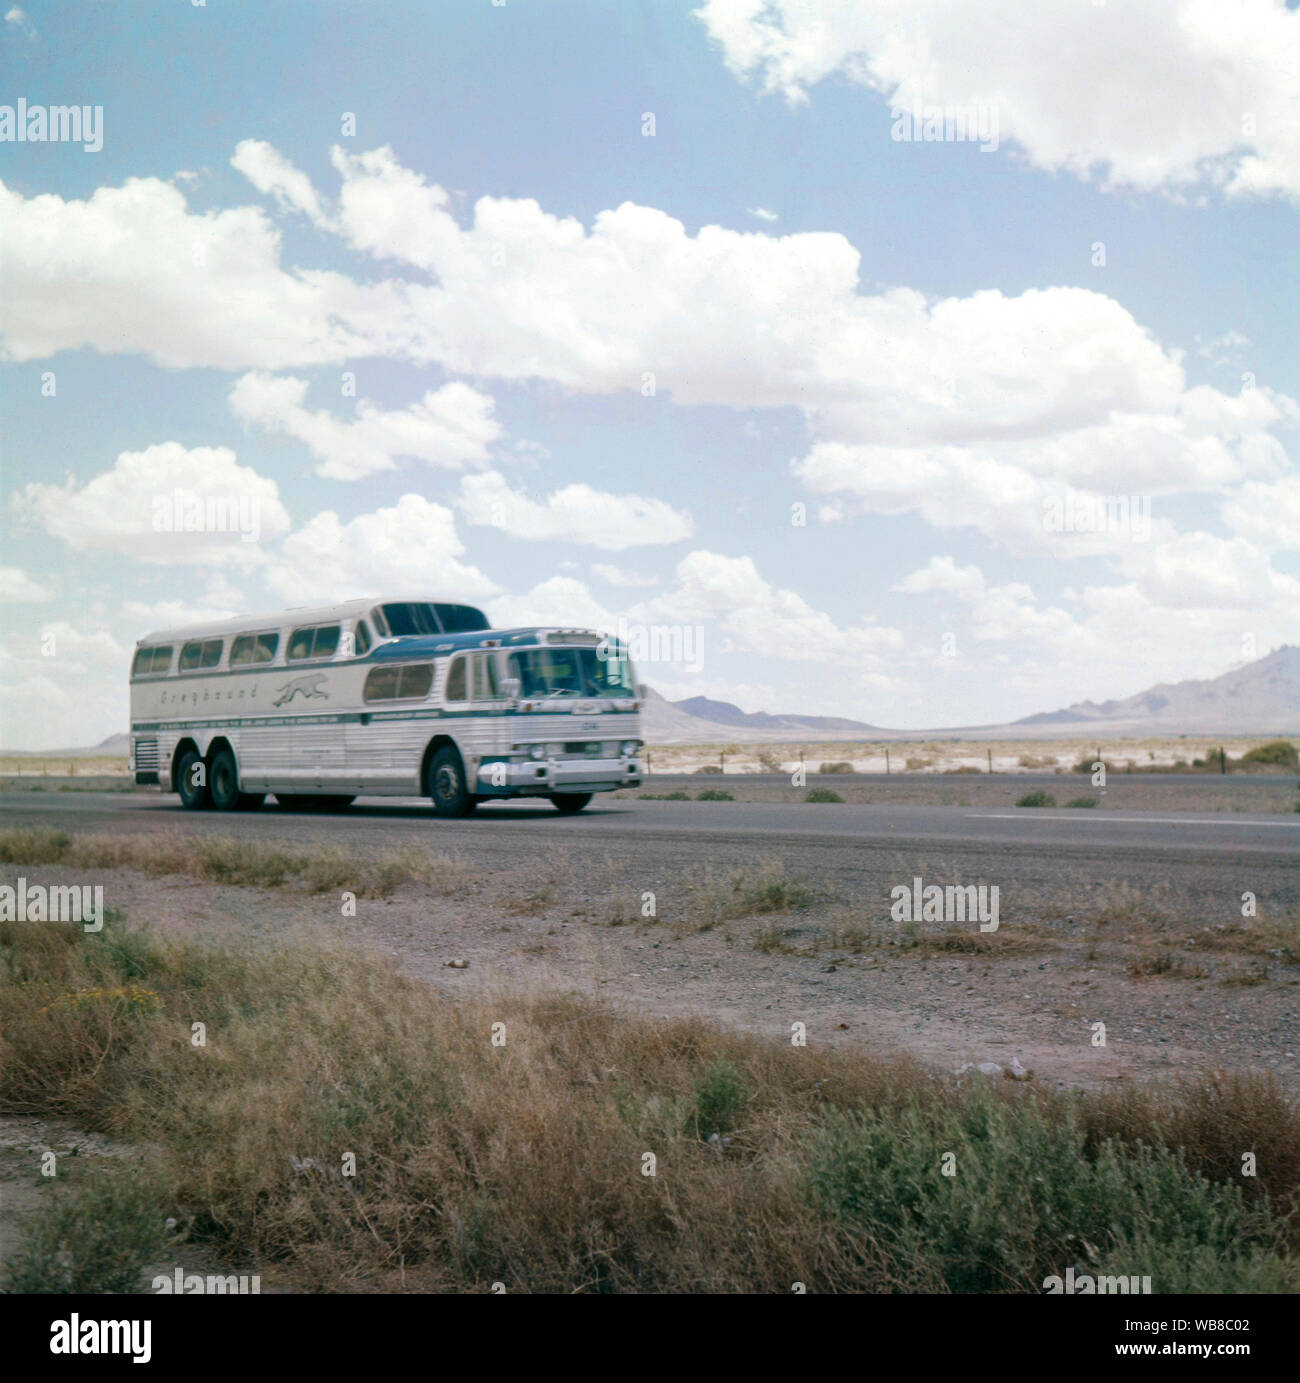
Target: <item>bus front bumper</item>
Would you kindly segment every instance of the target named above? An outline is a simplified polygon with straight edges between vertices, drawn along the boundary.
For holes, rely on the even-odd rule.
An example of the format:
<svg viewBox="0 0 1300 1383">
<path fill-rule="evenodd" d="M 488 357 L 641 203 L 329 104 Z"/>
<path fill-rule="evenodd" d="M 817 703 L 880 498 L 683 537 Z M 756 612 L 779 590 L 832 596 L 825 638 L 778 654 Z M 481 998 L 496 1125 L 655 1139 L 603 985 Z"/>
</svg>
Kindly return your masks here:
<svg viewBox="0 0 1300 1383">
<path fill-rule="evenodd" d="M 636 759 L 597 759 L 575 758 L 484 763 L 480 766 L 475 791 L 479 795 L 548 795 L 552 793 L 591 793 L 641 786 L 642 763 Z"/>
</svg>

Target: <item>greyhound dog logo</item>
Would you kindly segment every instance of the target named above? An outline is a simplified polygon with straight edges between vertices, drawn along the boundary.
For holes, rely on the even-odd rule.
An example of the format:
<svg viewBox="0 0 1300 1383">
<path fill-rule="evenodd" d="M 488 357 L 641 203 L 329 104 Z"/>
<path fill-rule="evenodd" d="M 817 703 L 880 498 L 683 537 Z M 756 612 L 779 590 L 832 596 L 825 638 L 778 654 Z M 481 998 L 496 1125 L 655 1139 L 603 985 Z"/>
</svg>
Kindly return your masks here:
<svg viewBox="0 0 1300 1383">
<path fill-rule="evenodd" d="M 272 705 L 276 708 L 291 702 L 299 695 L 305 699 L 328 699 L 328 693 L 320 689 L 321 685 L 325 680 L 325 673 L 316 673 L 291 679 L 278 689 L 278 694 Z"/>
</svg>

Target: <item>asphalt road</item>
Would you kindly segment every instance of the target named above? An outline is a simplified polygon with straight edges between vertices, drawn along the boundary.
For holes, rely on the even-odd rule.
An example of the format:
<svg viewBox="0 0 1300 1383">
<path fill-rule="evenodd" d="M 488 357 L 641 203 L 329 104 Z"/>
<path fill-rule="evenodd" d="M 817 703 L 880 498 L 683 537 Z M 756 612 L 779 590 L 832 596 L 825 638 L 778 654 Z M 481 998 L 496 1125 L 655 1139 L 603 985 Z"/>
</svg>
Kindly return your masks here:
<svg viewBox="0 0 1300 1383">
<path fill-rule="evenodd" d="M 1269 912 L 1300 910 L 1300 814 L 1024 809 L 989 806 L 711 802 L 597 798 L 580 816 L 563 817 L 548 804 L 513 803 L 484 806 L 469 820 L 440 821 L 421 800 L 363 799 L 345 812 L 329 815 L 284 811 L 272 802 L 256 813 L 185 813 L 175 797 L 144 793 L 52 793 L 0 792 L 0 825 L 47 824 L 73 831 L 212 832 L 286 844 L 328 841 L 366 852 L 411 843 L 454 852 L 484 870 L 558 872 L 570 880 L 632 873 L 639 878 L 671 877 L 690 867 L 751 868 L 772 857 L 847 900 L 877 898 L 901 878 L 996 883 L 1019 890 L 1022 899 L 1062 903 L 1122 883 L 1205 920 L 1235 920 L 1242 891 L 1251 890 Z"/>
</svg>

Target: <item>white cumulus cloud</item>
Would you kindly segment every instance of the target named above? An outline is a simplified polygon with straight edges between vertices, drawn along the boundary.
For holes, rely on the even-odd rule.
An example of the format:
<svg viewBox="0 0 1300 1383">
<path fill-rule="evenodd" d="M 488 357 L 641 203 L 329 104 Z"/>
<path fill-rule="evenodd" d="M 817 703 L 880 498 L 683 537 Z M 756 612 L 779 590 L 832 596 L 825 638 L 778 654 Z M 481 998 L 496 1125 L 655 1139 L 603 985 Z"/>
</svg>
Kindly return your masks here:
<svg viewBox="0 0 1300 1383">
<path fill-rule="evenodd" d="M 289 435 L 306 445 L 316 460 L 319 475 L 350 481 L 393 468 L 399 458 L 412 458 L 438 468 L 453 469 L 484 463 L 503 430 L 494 416 L 493 398 L 460 381 L 451 381 L 404 409 L 384 410 L 363 399 L 357 401 L 355 418 L 347 421 L 325 410 L 310 410 L 304 406 L 308 380 L 255 372 L 242 376 L 232 388 L 229 402 L 237 418 L 268 431 Z"/>
<path fill-rule="evenodd" d="M 332 510 L 318 513 L 286 538 L 279 556 L 266 572 L 269 587 L 290 603 L 329 602 L 376 594 L 419 595 L 434 599 L 475 600 L 498 593 L 499 586 L 475 567 L 462 561 L 465 551 L 451 510 L 415 494 L 405 494 L 392 506 L 365 513 L 345 522 Z"/>
<path fill-rule="evenodd" d="M 890 106 L 989 107 L 996 111 L 1000 135 L 1034 166 L 1143 190 L 1179 191 L 1207 181 L 1224 187 L 1229 195 L 1281 193 L 1300 200 L 1300 125 L 1295 116 L 1296 91 L 1300 88 L 1300 15 L 1277 0 L 1129 0 L 1104 5 L 1077 0 L 1035 6 L 1008 0 L 874 0 L 707 0 L 698 13 L 731 71 L 799 104 L 819 82 L 838 73 L 883 96 Z"/>
<path fill-rule="evenodd" d="M 616 494 L 599 491 L 583 483 L 568 484 L 540 501 L 512 488 L 502 474 L 492 471 L 463 477 L 456 503 L 470 523 L 494 527 L 520 539 L 574 542 L 616 552 L 634 546 L 678 542 L 692 535 L 691 517 L 662 501 L 633 494 Z"/>
<path fill-rule="evenodd" d="M 253 566 L 265 560 L 264 542 L 285 532 L 291 525 L 274 481 L 239 463 L 233 450 L 223 447 L 187 447 L 168 441 L 137 452 L 121 452 L 113 467 L 82 484 L 72 477 L 62 484 L 31 482 L 15 496 L 18 512 L 78 551 L 113 552 L 145 563 Z"/>
</svg>

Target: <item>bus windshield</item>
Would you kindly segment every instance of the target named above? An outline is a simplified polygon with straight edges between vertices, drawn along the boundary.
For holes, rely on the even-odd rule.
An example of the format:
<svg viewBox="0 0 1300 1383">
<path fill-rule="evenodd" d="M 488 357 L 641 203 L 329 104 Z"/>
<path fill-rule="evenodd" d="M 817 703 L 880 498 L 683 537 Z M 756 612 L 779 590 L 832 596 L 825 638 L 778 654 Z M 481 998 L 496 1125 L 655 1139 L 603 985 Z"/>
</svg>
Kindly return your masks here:
<svg viewBox="0 0 1300 1383">
<path fill-rule="evenodd" d="M 507 659 L 507 677 L 519 679 L 522 698 L 598 697 L 632 698 L 636 695 L 633 671 L 628 658 L 599 657 L 597 648 L 541 648 L 509 652 Z"/>
</svg>

